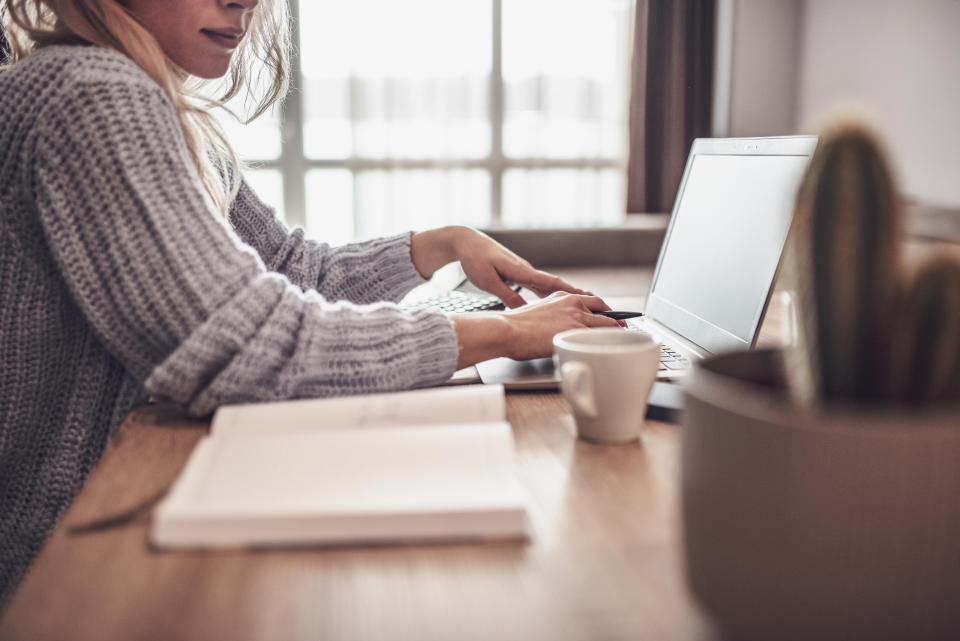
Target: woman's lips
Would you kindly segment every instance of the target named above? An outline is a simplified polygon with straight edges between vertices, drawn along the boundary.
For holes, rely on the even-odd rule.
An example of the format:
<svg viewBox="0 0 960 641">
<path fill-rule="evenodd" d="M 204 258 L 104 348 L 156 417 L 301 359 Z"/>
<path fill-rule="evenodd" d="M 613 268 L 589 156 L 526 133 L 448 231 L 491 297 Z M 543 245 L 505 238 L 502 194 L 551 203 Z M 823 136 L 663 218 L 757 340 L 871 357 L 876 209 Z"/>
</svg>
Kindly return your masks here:
<svg viewBox="0 0 960 641">
<path fill-rule="evenodd" d="M 223 30 L 201 29 L 201 32 L 219 46 L 226 49 L 234 49 L 239 45 L 243 33 L 230 30 Z"/>
</svg>

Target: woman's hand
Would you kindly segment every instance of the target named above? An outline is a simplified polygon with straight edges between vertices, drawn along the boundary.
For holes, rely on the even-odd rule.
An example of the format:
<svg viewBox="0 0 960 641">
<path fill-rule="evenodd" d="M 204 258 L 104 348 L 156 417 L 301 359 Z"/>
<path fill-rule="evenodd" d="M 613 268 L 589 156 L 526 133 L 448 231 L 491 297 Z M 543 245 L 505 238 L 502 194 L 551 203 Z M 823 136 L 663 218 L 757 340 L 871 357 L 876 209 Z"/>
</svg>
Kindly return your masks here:
<svg viewBox="0 0 960 641">
<path fill-rule="evenodd" d="M 588 293 L 567 283 L 553 274 L 533 268 L 531 264 L 485 234 L 469 227 L 454 226 L 413 234 L 411 241 L 411 255 L 415 266 L 422 276 L 429 278 L 439 267 L 458 259 L 466 275 L 474 285 L 500 298 L 508 308 L 516 308 L 525 304 L 524 299 L 507 285 L 508 281 L 522 286 L 543 297 L 555 292 L 566 292 L 576 294 Z"/>
<path fill-rule="evenodd" d="M 622 322 L 592 313 L 611 309 L 597 296 L 573 295 L 559 292 L 520 308 L 501 312 L 477 312 L 451 315 L 460 347 L 457 368 L 463 368 L 487 359 L 504 356 L 520 360 L 550 356 L 553 351 L 552 339 L 555 334 L 568 329 L 591 327 L 616 327 L 623 326 Z"/>
</svg>

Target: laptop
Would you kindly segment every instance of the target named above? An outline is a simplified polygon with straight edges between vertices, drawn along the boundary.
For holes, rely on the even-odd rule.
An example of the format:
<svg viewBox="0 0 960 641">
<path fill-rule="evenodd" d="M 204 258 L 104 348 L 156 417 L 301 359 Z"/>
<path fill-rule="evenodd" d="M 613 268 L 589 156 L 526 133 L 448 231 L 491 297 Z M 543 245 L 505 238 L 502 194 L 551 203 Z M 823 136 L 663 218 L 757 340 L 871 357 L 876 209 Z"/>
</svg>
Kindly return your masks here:
<svg viewBox="0 0 960 641">
<path fill-rule="evenodd" d="M 648 332 L 663 344 L 658 381 L 676 381 L 684 379 L 694 362 L 714 353 L 753 348 L 766 311 L 791 223 L 796 191 L 818 143 L 816 135 L 760 138 L 696 139 L 692 145 L 645 304 L 644 317 L 628 320 L 628 330 Z M 522 361 L 500 358 L 478 363 L 477 369 L 483 383 L 504 385 L 507 389 L 555 389 L 559 381 L 550 358 Z"/>
</svg>

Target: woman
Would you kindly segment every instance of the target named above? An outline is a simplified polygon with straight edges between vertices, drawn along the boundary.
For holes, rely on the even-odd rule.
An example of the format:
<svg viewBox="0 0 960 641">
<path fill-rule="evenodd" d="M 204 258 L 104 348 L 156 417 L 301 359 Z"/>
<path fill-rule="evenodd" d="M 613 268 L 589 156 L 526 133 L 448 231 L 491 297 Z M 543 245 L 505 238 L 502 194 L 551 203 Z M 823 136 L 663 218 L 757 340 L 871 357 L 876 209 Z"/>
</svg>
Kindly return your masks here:
<svg viewBox="0 0 960 641">
<path fill-rule="evenodd" d="M 286 89 L 287 10 L 280 0 L 4 0 L 14 62 L 0 73 L 0 368 L 0 604 L 4 601 L 131 407 L 150 396 L 173 401 L 202 416 L 223 403 L 396 390 L 442 383 L 454 370 L 497 355 L 527 358 L 549 354 L 552 335 L 567 328 L 617 324 L 590 311 L 608 309 L 603 302 L 530 265 L 476 230 L 453 227 L 333 248 L 304 239 L 302 230 L 287 230 L 243 182 L 233 153 L 190 90 L 196 80 L 231 76 L 231 94 L 244 89 L 254 61 L 264 65 L 274 80 L 256 113 L 263 113 Z M 457 315 L 403 310 L 392 303 L 441 266 L 459 259 L 471 281 L 517 308 L 506 312 Z M 548 298 L 528 307 L 503 281 L 522 284 Z"/>
</svg>

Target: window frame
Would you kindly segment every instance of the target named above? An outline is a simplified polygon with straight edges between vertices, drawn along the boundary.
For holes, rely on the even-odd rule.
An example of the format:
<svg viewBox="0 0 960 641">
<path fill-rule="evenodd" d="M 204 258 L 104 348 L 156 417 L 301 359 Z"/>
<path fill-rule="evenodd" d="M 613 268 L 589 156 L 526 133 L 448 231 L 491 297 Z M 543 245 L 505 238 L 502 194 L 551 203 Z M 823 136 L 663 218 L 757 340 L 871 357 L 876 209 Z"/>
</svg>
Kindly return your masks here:
<svg viewBox="0 0 960 641">
<path fill-rule="evenodd" d="M 627 159 L 603 157 L 565 158 L 532 157 L 512 158 L 505 155 L 503 150 L 504 88 L 502 69 L 502 0 L 491 0 L 492 14 L 492 52 L 489 99 L 489 107 L 491 137 L 489 153 L 484 157 L 420 159 L 348 157 L 340 159 L 317 159 L 305 157 L 304 148 L 304 118 L 302 62 L 299 47 L 301 35 L 300 14 L 300 0 L 290 0 L 290 8 L 293 15 L 291 36 L 295 46 L 291 54 L 291 89 L 283 103 L 280 113 L 281 151 L 277 159 L 247 159 L 248 163 L 258 170 L 278 170 L 281 175 L 283 190 L 283 208 L 287 225 L 306 227 L 306 179 L 308 171 L 318 169 L 346 169 L 354 178 L 360 172 L 372 170 L 413 170 L 484 169 L 490 177 L 490 216 L 489 229 L 502 229 L 503 185 L 504 173 L 512 169 L 573 169 L 626 171 Z M 354 207 L 354 225 L 358 223 Z"/>
</svg>

